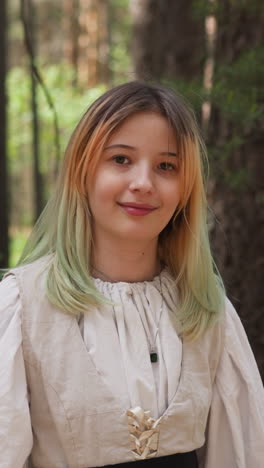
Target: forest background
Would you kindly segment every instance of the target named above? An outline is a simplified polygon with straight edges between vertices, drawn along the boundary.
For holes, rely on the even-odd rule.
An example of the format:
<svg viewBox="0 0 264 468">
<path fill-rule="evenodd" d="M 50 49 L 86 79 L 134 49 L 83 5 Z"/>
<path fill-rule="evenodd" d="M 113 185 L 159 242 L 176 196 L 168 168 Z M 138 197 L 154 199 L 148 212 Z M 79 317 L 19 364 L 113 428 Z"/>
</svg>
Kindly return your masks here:
<svg viewBox="0 0 264 468">
<path fill-rule="evenodd" d="M 33 223 L 38 217 L 54 187 L 60 161 L 72 130 L 89 104 L 106 89 L 114 85 L 136 78 L 165 84 L 181 92 L 193 105 L 208 148 L 210 171 L 208 182 L 209 224 L 213 253 L 226 285 L 228 295 L 238 311 L 246 330 L 261 372 L 264 378 L 264 296 L 263 292 L 264 246 L 264 136 L 263 132 L 264 112 L 264 15 L 263 0 L 55 0 L 13 0 L 9 2 L 1 0 L 0 9 L 0 267 L 13 266 L 18 259 Z"/>
</svg>

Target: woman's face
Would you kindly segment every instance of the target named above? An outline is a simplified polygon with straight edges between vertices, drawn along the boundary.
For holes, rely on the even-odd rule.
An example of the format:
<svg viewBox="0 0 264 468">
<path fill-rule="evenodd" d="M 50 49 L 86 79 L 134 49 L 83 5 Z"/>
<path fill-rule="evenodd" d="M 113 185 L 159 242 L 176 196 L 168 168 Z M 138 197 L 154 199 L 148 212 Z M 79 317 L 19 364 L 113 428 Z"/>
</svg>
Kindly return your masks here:
<svg viewBox="0 0 264 468">
<path fill-rule="evenodd" d="M 107 142 L 88 190 L 89 202 L 93 220 L 93 232 L 95 241 L 100 237 L 115 241 L 151 241 L 158 238 L 160 233 L 172 217 L 180 201 L 179 158 L 177 154 L 177 144 L 174 133 L 165 118 L 158 113 L 150 112 L 141 112 L 127 118 L 124 122 L 111 136 Z"/>
</svg>

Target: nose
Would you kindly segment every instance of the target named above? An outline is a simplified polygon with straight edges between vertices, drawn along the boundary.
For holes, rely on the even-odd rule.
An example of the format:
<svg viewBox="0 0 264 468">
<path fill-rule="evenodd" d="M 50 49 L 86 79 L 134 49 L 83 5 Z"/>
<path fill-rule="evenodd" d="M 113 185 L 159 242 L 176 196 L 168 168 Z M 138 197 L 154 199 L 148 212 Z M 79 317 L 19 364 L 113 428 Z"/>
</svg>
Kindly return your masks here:
<svg viewBox="0 0 264 468">
<path fill-rule="evenodd" d="M 136 191 L 144 193 L 152 192 L 154 188 L 153 181 L 153 175 L 151 170 L 152 169 L 147 166 L 139 165 L 133 172 L 129 187 L 131 191 L 135 192 Z"/>
</svg>

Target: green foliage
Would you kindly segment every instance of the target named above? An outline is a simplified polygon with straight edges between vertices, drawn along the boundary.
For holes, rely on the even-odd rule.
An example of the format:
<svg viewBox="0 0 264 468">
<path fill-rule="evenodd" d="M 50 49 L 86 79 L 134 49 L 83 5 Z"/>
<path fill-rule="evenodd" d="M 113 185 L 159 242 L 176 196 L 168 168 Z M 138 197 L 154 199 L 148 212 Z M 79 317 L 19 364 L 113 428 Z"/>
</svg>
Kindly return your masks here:
<svg viewBox="0 0 264 468">
<path fill-rule="evenodd" d="M 243 192 L 250 182 L 251 175 L 248 169 L 246 168 L 239 168 L 241 169 L 235 171 L 226 169 L 224 176 L 225 182 L 226 184 L 237 192 Z"/>
<path fill-rule="evenodd" d="M 31 139 L 30 130 L 31 119 L 30 104 L 30 83 L 29 78 L 22 68 L 15 68 L 10 71 L 7 77 L 8 105 L 8 150 L 9 164 L 11 172 L 20 171 L 25 163 L 26 151 L 28 151 Z"/>
<path fill-rule="evenodd" d="M 196 113 L 198 117 L 200 113 L 202 104 L 204 100 L 205 95 L 204 90 L 202 83 L 201 77 L 199 77 L 189 81 L 181 79 L 177 79 L 173 80 L 164 78 L 158 81 L 163 85 L 171 89 L 182 96 L 187 103 L 189 103 Z"/>
<path fill-rule="evenodd" d="M 197 0 L 192 0 L 192 13 L 193 17 L 198 19 L 202 19 L 210 15 L 215 15 L 219 21 L 226 16 L 226 14 L 232 15 L 241 14 L 242 11 L 249 16 L 263 15 L 263 0 L 231 0 L 219 1 Z"/>
<path fill-rule="evenodd" d="M 230 154 L 234 154 L 236 150 L 238 150 L 244 142 L 244 139 L 242 135 L 238 135 L 234 134 L 232 138 L 230 140 L 226 141 L 222 144 L 215 145 L 210 144 L 208 145 L 209 153 L 214 156 L 215 161 L 216 160 L 220 160 L 224 163 L 228 158 Z"/>
<path fill-rule="evenodd" d="M 200 20 L 204 18 L 209 15 L 217 15 L 221 7 L 221 2 L 217 2 L 217 1 L 213 2 L 206 0 L 192 0 L 192 14 L 195 19 Z"/>
<path fill-rule="evenodd" d="M 11 219 L 12 224 L 26 226 L 31 225 L 33 216 L 32 203 L 33 196 L 32 177 L 32 166 L 33 162 L 32 147 L 32 125 L 30 77 L 27 71 L 22 68 L 14 68 L 9 71 L 7 79 L 8 103 L 8 138 L 7 142 L 9 175 L 9 192 Z M 41 73 L 52 97 L 58 114 L 61 154 L 67 145 L 69 138 L 80 118 L 87 108 L 105 89 L 102 85 L 85 91 L 72 87 L 73 71 L 66 65 L 52 65 L 41 68 Z M 56 164 L 55 135 L 53 121 L 53 114 L 47 103 L 42 89 L 38 86 L 37 90 L 38 112 L 40 129 L 39 140 L 39 149 L 40 169 L 44 182 L 44 200 L 48 199 L 53 188 Z"/>
<path fill-rule="evenodd" d="M 255 129 L 263 122 L 264 114 L 263 100 L 264 96 L 264 90 L 263 86 L 264 78 L 264 47 L 261 46 L 257 48 L 244 51 L 235 62 L 230 65 L 225 64 L 219 67 L 216 72 L 212 94 L 212 101 L 221 111 L 227 120 L 231 122 L 237 130 L 246 134 Z"/>
<path fill-rule="evenodd" d="M 260 46 L 256 48 L 246 50 L 231 64 L 217 64 L 214 79 L 214 85 L 210 95 L 206 94 L 201 80 L 195 79 L 188 82 L 180 80 L 170 81 L 166 80 L 162 82 L 183 95 L 192 105 L 199 119 L 203 102 L 208 98 L 211 103 L 213 112 L 211 116 L 220 115 L 227 128 L 231 129 L 228 138 L 211 135 L 207 144 L 209 157 L 213 164 L 214 172 L 230 187 L 238 192 L 245 189 L 252 181 L 253 174 L 246 168 L 229 168 L 228 159 L 240 151 L 245 144 L 249 145 L 251 140 L 258 137 L 263 131 L 264 111 L 264 90 L 263 86 L 264 80 L 264 47 Z M 213 120 L 210 125 L 215 125 Z"/>
<path fill-rule="evenodd" d="M 19 229 L 11 230 L 10 241 L 10 256 L 9 265 L 10 267 L 14 267 L 17 263 L 21 255 L 21 253 L 26 243 L 28 236 L 29 238 L 30 231 L 29 229 L 25 229 L 21 228 Z"/>
<path fill-rule="evenodd" d="M 8 149 L 9 165 L 11 174 L 19 173 L 24 166 L 30 166 L 32 161 L 32 150 L 31 146 L 32 138 L 32 123 L 31 104 L 30 77 L 27 71 L 22 68 L 12 68 L 9 73 L 7 78 L 8 100 Z M 87 108 L 106 88 L 101 86 L 84 91 L 77 88 L 72 88 L 73 71 L 68 67 L 64 65 L 53 65 L 40 68 L 42 75 L 54 102 L 57 112 L 59 120 L 61 147 L 65 148 L 68 140 L 75 126 Z M 42 90 L 38 85 L 38 108 L 40 127 L 40 153 L 41 171 L 45 174 L 53 169 L 55 161 L 54 130 L 53 125 L 53 116 Z"/>
<path fill-rule="evenodd" d="M 211 136 L 211 145 L 209 149 L 209 153 L 214 164 L 215 173 L 230 187 L 238 192 L 245 189 L 253 182 L 254 174 L 247 168 L 238 168 L 229 164 L 228 160 L 231 156 L 234 162 L 236 160 L 235 156 L 238 151 L 239 153 L 246 144 L 249 149 L 252 142 L 261 135 L 263 130 L 264 110 L 264 91 L 263 87 L 264 77 L 264 63 L 263 59 L 264 49 L 263 45 L 252 49 L 244 50 L 237 59 L 231 64 L 226 64 L 218 65 L 214 79 L 214 84 L 211 95 L 211 100 L 213 107 L 215 113 L 221 116 L 222 122 L 225 121 L 225 125 L 228 130 L 228 138 L 221 138 L 214 142 L 214 135 Z"/>
</svg>

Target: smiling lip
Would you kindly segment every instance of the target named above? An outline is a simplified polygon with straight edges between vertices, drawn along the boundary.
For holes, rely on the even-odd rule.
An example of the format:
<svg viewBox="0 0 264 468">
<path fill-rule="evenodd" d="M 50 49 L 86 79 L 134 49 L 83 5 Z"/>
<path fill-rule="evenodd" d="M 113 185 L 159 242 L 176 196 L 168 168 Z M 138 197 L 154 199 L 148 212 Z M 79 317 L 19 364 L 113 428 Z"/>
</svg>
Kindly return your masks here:
<svg viewBox="0 0 264 468">
<path fill-rule="evenodd" d="M 150 213 L 156 209 L 157 208 L 150 205 L 145 204 L 129 203 L 118 203 L 118 205 L 122 207 L 128 214 L 135 216 L 144 216 Z"/>
</svg>

